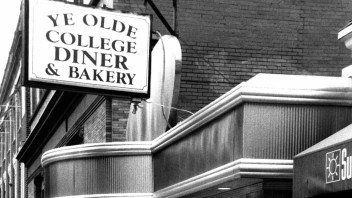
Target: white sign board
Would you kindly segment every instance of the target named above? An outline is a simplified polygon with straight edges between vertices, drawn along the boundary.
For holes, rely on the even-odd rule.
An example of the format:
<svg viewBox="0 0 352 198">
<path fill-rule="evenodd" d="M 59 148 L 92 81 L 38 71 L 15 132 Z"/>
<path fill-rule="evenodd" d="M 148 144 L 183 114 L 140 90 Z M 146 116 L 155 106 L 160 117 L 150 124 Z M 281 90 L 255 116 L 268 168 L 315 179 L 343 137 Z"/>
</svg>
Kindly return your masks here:
<svg viewBox="0 0 352 198">
<path fill-rule="evenodd" d="M 44 0 L 27 0 L 28 5 L 27 12 L 28 16 L 27 51 L 27 70 L 26 75 L 28 83 L 42 83 L 59 87 L 62 85 L 73 89 L 82 88 L 124 92 L 128 93 L 145 94 L 149 94 L 150 39 L 151 29 L 151 20 L 149 15 L 141 15 L 121 13 L 116 11 L 109 11 Z"/>
</svg>

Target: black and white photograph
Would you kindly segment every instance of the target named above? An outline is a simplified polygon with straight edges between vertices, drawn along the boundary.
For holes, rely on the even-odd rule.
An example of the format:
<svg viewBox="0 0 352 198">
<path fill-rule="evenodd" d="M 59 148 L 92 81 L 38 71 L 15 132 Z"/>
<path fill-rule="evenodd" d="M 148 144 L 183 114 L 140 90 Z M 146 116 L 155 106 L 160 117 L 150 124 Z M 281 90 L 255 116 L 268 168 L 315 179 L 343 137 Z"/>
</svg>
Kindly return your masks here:
<svg viewBox="0 0 352 198">
<path fill-rule="evenodd" d="M 0 198 L 332 198 L 352 197 L 352 1 L 345 0 L 12 0 L 3 2 L 0 11 Z"/>
</svg>

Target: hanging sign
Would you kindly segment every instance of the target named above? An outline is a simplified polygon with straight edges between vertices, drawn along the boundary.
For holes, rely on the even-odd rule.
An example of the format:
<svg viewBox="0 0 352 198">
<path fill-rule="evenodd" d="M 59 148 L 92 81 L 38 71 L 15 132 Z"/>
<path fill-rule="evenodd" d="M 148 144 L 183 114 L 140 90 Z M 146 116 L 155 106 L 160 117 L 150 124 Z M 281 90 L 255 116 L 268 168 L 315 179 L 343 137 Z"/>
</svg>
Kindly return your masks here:
<svg viewBox="0 0 352 198">
<path fill-rule="evenodd" d="M 25 41 L 24 85 L 56 89 L 86 91 L 94 93 L 109 92 L 122 92 L 133 95 L 149 95 L 150 52 L 151 24 L 151 16 L 122 13 L 115 11 L 109 11 L 44 0 L 26 0 L 26 12 L 27 18 L 25 22 Z"/>
</svg>

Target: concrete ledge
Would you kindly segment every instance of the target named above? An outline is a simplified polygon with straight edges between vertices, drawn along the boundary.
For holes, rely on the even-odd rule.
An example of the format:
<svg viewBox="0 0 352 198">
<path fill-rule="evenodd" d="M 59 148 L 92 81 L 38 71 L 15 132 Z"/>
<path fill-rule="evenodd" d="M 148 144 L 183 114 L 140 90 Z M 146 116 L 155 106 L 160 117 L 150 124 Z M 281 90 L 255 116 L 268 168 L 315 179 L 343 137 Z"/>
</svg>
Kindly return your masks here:
<svg viewBox="0 0 352 198">
<path fill-rule="evenodd" d="M 301 104 L 324 105 L 352 106 L 352 79 L 337 77 L 309 76 L 287 75 L 265 74 L 259 74 L 246 82 L 242 83 L 223 95 L 168 131 L 157 138 L 152 143 L 152 148 L 153 152 L 157 151 L 161 149 L 183 137 L 229 110 L 244 102 L 278 103 Z"/>
<path fill-rule="evenodd" d="M 342 69 L 342 73 L 341 76 L 344 77 L 352 77 L 352 65 L 349 66 Z"/>
<path fill-rule="evenodd" d="M 166 197 L 170 198 L 175 197 L 180 197 L 186 195 L 205 189 L 210 188 L 222 183 L 236 179 L 252 177 L 255 178 L 273 178 L 292 179 L 293 175 L 293 160 L 279 160 L 257 159 L 249 159 L 243 158 L 227 164 L 189 179 L 155 192 L 153 197 Z"/>
<path fill-rule="evenodd" d="M 153 194 L 151 193 L 122 193 L 120 194 L 104 194 L 86 195 L 72 196 L 56 197 L 57 198 L 121 198 L 152 198 L 153 196 Z"/>
<path fill-rule="evenodd" d="M 115 156 L 121 156 L 126 155 L 130 156 L 137 155 L 151 155 L 151 142 L 114 142 L 112 143 L 104 143 L 84 144 L 80 145 L 63 147 L 50 150 L 44 153 L 42 156 L 41 162 L 43 167 L 47 166 L 48 164 L 60 161 L 67 160 L 92 157 Z"/>
<path fill-rule="evenodd" d="M 152 197 L 153 189 L 153 162 L 150 147 L 150 143 L 122 142 L 116 143 L 84 144 L 83 145 L 71 146 L 53 149 L 43 154 L 42 163 L 47 188 L 45 192 L 45 197 Z"/>
<path fill-rule="evenodd" d="M 334 77 L 305 76 L 264 74 L 259 74 L 248 81 L 237 86 L 196 113 L 174 127 L 151 142 L 121 142 L 79 145 L 59 148 L 48 151 L 42 156 L 42 165 L 45 167 L 54 162 L 63 161 L 62 164 L 56 163 L 48 168 L 60 169 L 67 161 L 102 157 L 116 158 L 117 162 L 122 159 L 118 156 L 128 157 L 135 156 L 146 156 L 152 161 L 153 154 L 157 154 L 164 149 L 203 126 L 244 102 L 273 103 L 315 105 L 344 106 L 352 106 L 352 79 L 348 78 Z M 293 164 L 292 160 L 262 159 L 248 159 L 242 158 L 205 172 L 161 189 L 154 193 L 154 197 L 179 197 L 212 187 L 230 181 L 241 178 L 269 178 L 292 179 Z M 121 164 L 129 164 L 129 167 L 133 167 L 133 163 L 121 160 Z M 151 162 L 149 169 L 151 172 L 153 166 Z M 149 180 L 152 182 L 152 171 Z M 136 191 L 139 192 L 153 192 L 152 191 Z M 115 165 L 114 170 L 120 165 Z"/>
</svg>

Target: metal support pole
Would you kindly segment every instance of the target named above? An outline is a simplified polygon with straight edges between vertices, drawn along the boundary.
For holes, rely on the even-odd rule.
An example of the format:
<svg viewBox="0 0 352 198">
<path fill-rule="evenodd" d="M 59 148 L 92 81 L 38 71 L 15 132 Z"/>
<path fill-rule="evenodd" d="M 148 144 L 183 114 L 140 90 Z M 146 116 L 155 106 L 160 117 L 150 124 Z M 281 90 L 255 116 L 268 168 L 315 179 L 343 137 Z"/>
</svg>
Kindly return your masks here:
<svg viewBox="0 0 352 198">
<path fill-rule="evenodd" d="M 174 16 L 174 25 L 173 23 L 174 27 L 173 25 L 174 29 L 174 32 L 177 38 L 178 37 L 179 37 L 178 22 L 178 0 L 173 0 Z"/>
<path fill-rule="evenodd" d="M 167 21 L 156 6 L 152 0 L 147 0 L 145 1 L 149 3 L 151 7 L 157 15 L 166 28 L 170 33 L 170 34 L 176 36 L 177 38 L 177 35 L 175 31 L 173 29 L 169 24 Z"/>
</svg>

